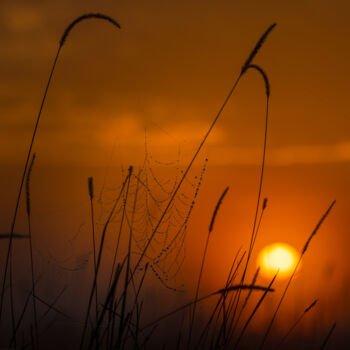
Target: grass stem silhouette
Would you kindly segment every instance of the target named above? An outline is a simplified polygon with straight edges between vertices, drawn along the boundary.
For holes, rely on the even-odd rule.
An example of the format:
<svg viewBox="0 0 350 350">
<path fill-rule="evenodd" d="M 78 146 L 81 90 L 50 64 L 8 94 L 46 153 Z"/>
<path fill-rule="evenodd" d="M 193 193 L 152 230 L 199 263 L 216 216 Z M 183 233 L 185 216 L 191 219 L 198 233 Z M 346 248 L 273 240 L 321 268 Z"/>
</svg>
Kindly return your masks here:
<svg viewBox="0 0 350 350">
<path fill-rule="evenodd" d="M 223 200 L 227 193 L 230 187 L 226 187 L 226 188 L 221 195 L 216 205 L 215 209 L 213 213 L 208 232 L 204 250 L 203 253 L 200 270 L 197 284 L 196 288 L 195 297 L 193 308 L 191 315 L 189 332 L 187 344 L 187 349 L 189 349 L 191 344 L 191 340 L 193 327 L 195 319 L 196 305 L 197 305 L 196 301 L 198 298 L 199 294 L 199 290 L 203 272 L 205 260 L 206 258 L 209 241 L 211 234 L 213 230 L 214 223 L 219 209 L 221 205 Z"/>
<path fill-rule="evenodd" d="M 278 312 L 287 292 L 289 287 L 296 272 L 304 255 L 305 254 L 312 239 L 315 236 L 319 229 L 321 225 L 329 214 L 333 207 L 336 201 L 333 201 L 319 221 L 309 237 L 306 242 L 303 248 L 297 263 L 294 269 L 292 274 L 289 279 L 281 297 L 271 320 L 265 333 L 261 344 L 259 350 L 263 349 L 265 343 L 270 332 Z"/>
<path fill-rule="evenodd" d="M 102 258 L 105 239 L 108 228 L 112 218 L 114 214 L 120 199 L 125 189 L 125 187 L 130 177 L 130 171 L 124 180 L 121 188 L 119 193 L 115 200 L 112 208 L 102 230 L 102 234 L 100 242 L 99 251 L 97 256 L 96 271 L 93 281 L 91 289 L 87 308 L 83 327 L 80 345 L 79 349 L 82 349 L 84 344 L 85 338 L 90 312 L 92 301 L 96 287 L 98 276 L 99 271 Z"/>
<path fill-rule="evenodd" d="M 306 308 L 293 324 L 287 332 L 283 337 L 279 343 L 275 348 L 276 350 L 281 347 L 288 337 L 294 330 L 297 326 L 302 320 L 306 314 L 307 313 L 315 306 L 318 300 L 317 298 L 316 300 L 314 300 L 310 306 Z"/>
<path fill-rule="evenodd" d="M 168 203 L 154 228 L 152 233 L 149 238 L 138 260 L 134 269 L 133 274 L 136 272 L 153 240 L 171 205 L 190 170 L 193 164 L 201 150 L 207 139 L 211 133 L 218 120 L 225 108 L 236 88 L 247 68 L 262 46 L 268 35 L 275 26 L 277 24 L 274 24 L 268 28 L 260 38 L 243 66 L 241 72 L 234 82 L 232 87 L 228 93 L 224 101 L 218 111 L 209 127 L 208 131 L 206 132 L 193 156 L 190 161 L 182 175 L 173 193 L 168 202 Z"/>
<path fill-rule="evenodd" d="M 89 13 L 76 18 L 65 30 L 61 38 L 57 52 L 52 65 L 47 83 L 44 92 L 39 109 L 36 119 L 30 143 L 28 149 L 27 155 L 20 183 L 16 201 L 15 208 L 11 224 L 10 237 L 7 250 L 4 273 L 2 284 L 0 302 L 0 325 L 2 315 L 6 281 L 7 277 L 7 273 L 10 265 L 10 295 L 11 309 L 12 325 L 14 326 L 15 322 L 13 294 L 12 261 L 12 255 L 13 235 L 17 217 L 22 191 L 31 155 L 39 124 L 49 88 L 52 80 L 56 65 L 62 49 L 72 29 L 79 23 L 85 20 L 92 19 L 98 19 L 105 20 L 113 24 L 116 28 L 120 29 L 120 25 L 115 20 L 108 16 L 97 13 Z"/>
<path fill-rule="evenodd" d="M 326 347 L 333 332 L 334 332 L 336 325 L 336 323 L 334 323 L 330 329 L 320 349 L 320 350 L 324 350 Z"/>
<path fill-rule="evenodd" d="M 36 345 L 35 348 L 39 350 L 39 343 L 38 320 L 37 311 L 35 287 L 35 274 L 34 269 L 33 246 L 32 240 L 31 217 L 31 211 L 30 188 L 30 180 L 31 174 L 33 167 L 36 154 L 34 153 L 31 161 L 27 175 L 26 182 L 26 199 L 27 207 L 26 205 L 27 213 L 28 227 L 29 235 L 29 239 L 30 261 L 31 272 L 32 292 L 33 313 L 34 319 L 34 327 L 35 341 Z M 14 340 L 16 338 L 17 327 L 14 336 Z"/>
</svg>

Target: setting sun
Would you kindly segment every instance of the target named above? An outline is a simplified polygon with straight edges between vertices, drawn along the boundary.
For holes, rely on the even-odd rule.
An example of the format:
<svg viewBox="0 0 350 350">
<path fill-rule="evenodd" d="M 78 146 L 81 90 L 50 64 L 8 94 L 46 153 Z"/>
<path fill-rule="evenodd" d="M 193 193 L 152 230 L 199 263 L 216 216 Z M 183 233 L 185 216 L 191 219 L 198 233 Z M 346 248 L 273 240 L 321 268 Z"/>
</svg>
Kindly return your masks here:
<svg viewBox="0 0 350 350">
<path fill-rule="evenodd" d="M 298 262 L 299 256 L 298 252 L 292 247 L 286 244 L 282 243 L 277 243 L 264 247 L 259 254 L 257 261 L 258 266 L 260 266 L 262 274 L 268 277 L 273 277 L 276 273 L 278 269 L 279 271 L 278 278 L 284 278 L 290 276 Z"/>
</svg>

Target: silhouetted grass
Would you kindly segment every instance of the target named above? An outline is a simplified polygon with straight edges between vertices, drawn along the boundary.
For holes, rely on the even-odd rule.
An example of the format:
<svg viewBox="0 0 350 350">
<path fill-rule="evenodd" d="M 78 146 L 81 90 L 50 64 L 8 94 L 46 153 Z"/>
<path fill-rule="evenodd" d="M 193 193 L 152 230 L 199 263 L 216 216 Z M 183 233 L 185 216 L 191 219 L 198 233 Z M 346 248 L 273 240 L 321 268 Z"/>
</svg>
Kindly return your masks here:
<svg viewBox="0 0 350 350">
<path fill-rule="evenodd" d="M 199 275 L 196 289 L 194 302 L 193 309 L 191 317 L 188 340 L 187 348 L 189 348 L 191 343 L 191 339 L 193 326 L 195 320 L 195 316 L 196 308 L 199 292 L 200 285 L 202 277 L 203 270 L 210 238 L 213 228 L 216 216 L 224 198 L 227 193 L 230 187 L 226 187 L 226 188 L 221 195 L 218 201 L 214 210 L 210 224 L 204 250 L 202 259 L 201 264 L 200 271 Z"/>
<path fill-rule="evenodd" d="M 115 27 L 120 29 L 120 25 L 115 20 L 108 16 L 97 13 L 89 13 L 76 18 L 65 30 L 61 38 L 57 52 L 53 63 L 42 99 L 36 120 L 33 132 L 29 146 L 20 184 L 17 197 L 14 213 L 11 225 L 10 237 L 6 256 L 5 267 L 2 285 L 0 301 L 0 323 L 2 314 L 5 289 L 8 267 L 10 263 L 10 292 L 11 312 L 13 331 L 16 332 L 14 327 L 15 321 L 13 295 L 12 268 L 12 246 L 13 236 L 18 210 L 23 187 L 32 151 L 43 109 L 56 66 L 60 53 L 72 29 L 79 23 L 85 20 L 92 19 L 96 19 L 105 20 L 113 24 Z M 15 335 L 15 347 L 16 345 L 16 333 Z"/>
<path fill-rule="evenodd" d="M 29 237 L 30 259 L 31 272 L 32 288 L 32 296 L 33 308 L 34 322 L 35 346 L 35 348 L 39 349 L 38 323 L 37 309 L 36 304 L 35 281 L 34 263 L 33 252 L 32 234 L 31 223 L 31 212 L 30 189 L 30 178 L 34 163 L 35 158 L 35 154 L 34 152 L 29 168 L 26 181 L 26 201 L 27 205 L 26 207 L 27 211 L 28 225 Z M 14 333 L 14 339 L 16 339 L 17 326 Z"/>
<path fill-rule="evenodd" d="M 263 348 L 269 334 L 278 312 L 287 292 L 289 287 L 298 268 L 303 257 L 306 252 L 311 241 L 314 237 L 318 231 L 321 225 L 329 214 L 333 207 L 336 201 L 333 201 L 329 207 L 319 221 L 316 226 L 307 240 L 301 252 L 300 256 L 296 265 L 287 283 L 279 302 L 274 313 L 265 333 L 261 344 L 259 349 L 261 350 Z"/>
<path fill-rule="evenodd" d="M 302 320 L 307 313 L 313 308 L 314 308 L 318 301 L 318 299 L 316 299 L 307 307 L 297 319 L 287 332 L 283 337 L 279 343 L 276 347 L 276 349 L 280 348 L 281 346 L 286 340 L 289 336 L 294 330 L 297 326 Z"/>
<path fill-rule="evenodd" d="M 155 332 L 171 317 L 182 313 L 182 321 L 179 329 L 168 329 L 172 334 L 177 335 L 176 348 L 180 350 L 182 341 L 187 349 L 238 349 L 248 328 L 268 294 L 275 291 L 272 287 L 277 273 L 266 287 L 257 283 L 259 272 L 258 268 L 250 284 L 246 283 L 248 267 L 267 205 L 266 197 L 261 204 L 266 155 L 269 113 L 270 85 L 268 77 L 263 68 L 253 61 L 276 24 L 272 24 L 260 37 L 244 63 L 239 74 L 185 169 L 176 179 L 169 190 L 158 179 L 149 162 L 147 146 L 145 141 L 145 162 L 136 176 L 131 165 L 123 180 L 120 190 L 115 197 L 101 228 L 101 237 L 98 245 L 97 234 L 99 221 L 94 216 L 94 184 L 92 176 L 88 178 L 88 191 L 90 203 L 93 261 L 92 282 L 83 319 L 81 323 L 81 335 L 79 349 L 146 349 L 156 336 Z M 170 228 L 162 230 L 165 224 L 170 225 L 173 212 L 177 210 L 175 203 L 181 188 L 188 179 L 189 172 L 243 76 L 251 70 L 258 72 L 264 81 L 266 100 L 265 122 L 262 157 L 255 213 L 248 249 L 242 252 L 240 248 L 234 258 L 223 287 L 203 296 L 199 296 L 200 288 L 210 239 L 218 212 L 229 187 L 221 194 L 212 215 L 204 248 L 194 299 L 158 317 L 151 321 L 143 319 L 144 305 L 154 301 L 145 299 L 142 293 L 149 270 L 169 291 L 178 292 L 177 286 L 172 286 L 170 271 L 175 263 L 182 267 L 178 262 L 178 256 L 183 247 L 185 239 L 183 232 L 186 228 L 196 200 L 206 167 L 206 160 L 197 183 L 191 184 L 194 189 L 187 211 L 177 226 L 173 237 L 168 238 Z M 77 17 L 63 32 L 42 99 L 36 120 L 19 189 L 10 233 L 0 235 L 0 239 L 9 239 L 3 278 L 0 305 L 0 320 L 2 315 L 7 275 L 9 269 L 11 320 L 12 332 L 9 340 L 11 346 L 17 348 L 18 342 L 17 335 L 21 327 L 26 327 L 31 342 L 22 341 L 24 347 L 39 348 L 41 334 L 46 331 L 40 322 L 51 311 L 68 319 L 72 318 L 55 305 L 65 291 L 65 287 L 51 303 L 37 295 L 35 287 L 37 282 L 33 251 L 31 220 L 30 179 L 35 153 L 29 166 L 29 163 L 42 112 L 60 53 L 70 34 L 77 24 L 88 19 L 97 19 L 109 22 L 116 28 L 120 29 L 119 24 L 111 17 L 96 12 Z M 12 245 L 15 238 L 28 238 L 30 251 L 31 287 L 18 320 L 15 315 L 13 293 Z M 106 237 L 114 218 L 119 226 L 115 236 L 117 240 L 114 249 L 109 282 L 106 287 L 98 283 L 101 272 L 101 264 L 105 251 Z M 318 223 L 306 242 L 301 252 L 299 260 L 285 288 L 263 338 L 260 349 L 264 346 L 281 305 L 302 258 L 321 225 L 333 207 L 334 201 Z M 14 231 L 22 190 L 26 178 L 27 212 L 29 235 L 15 234 Z M 137 213 L 142 190 L 146 196 L 145 206 L 146 218 L 152 225 L 145 224 L 143 241 L 140 245 L 135 236 L 138 223 Z M 213 309 L 202 323 L 205 327 L 196 329 L 197 323 L 196 313 L 198 304 L 211 299 L 215 300 Z M 296 320 L 279 344 L 279 347 L 306 315 L 316 305 L 315 300 Z M 246 308 L 252 304 L 252 293 L 263 293 L 240 329 L 240 324 Z M 154 196 L 148 178 L 147 171 L 165 197 L 161 201 Z M 31 298 L 33 305 L 33 321 L 23 326 L 24 318 Z M 178 253 L 167 270 L 164 263 L 176 244 L 179 244 Z M 126 253 L 121 250 L 121 236 L 128 231 Z M 334 323 L 323 343 L 321 349 L 325 348 L 335 328 Z M 153 216 L 150 211 L 148 200 L 152 201 L 157 210 L 158 216 Z M 47 309 L 45 313 L 38 317 L 37 304 L 43 304 Z M 95 304 L 95 319 L 90 318 L 94 300 Z M 241 304 L 240 299 L 243 292 L 247 293 Z M 162 233 L 165 238 L 161 241 L 156 240 Z M 152 258 L 150 251 L 152 247 L 156 252 Z M 152 220 L 156 220 L 154 226 Z"/>
</svg>

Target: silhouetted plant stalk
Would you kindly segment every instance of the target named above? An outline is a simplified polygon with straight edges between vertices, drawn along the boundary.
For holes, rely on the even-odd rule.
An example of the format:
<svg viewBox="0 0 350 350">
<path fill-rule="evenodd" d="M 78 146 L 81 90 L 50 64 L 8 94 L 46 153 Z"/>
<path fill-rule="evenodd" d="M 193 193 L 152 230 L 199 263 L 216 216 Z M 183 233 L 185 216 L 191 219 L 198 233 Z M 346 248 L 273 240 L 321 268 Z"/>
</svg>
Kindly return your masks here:
<svg viewBox="0 0 350 350">
<path fill-rule="evenodd" d="M 94 274 L 96 274 L 96 242 L 95 231 L 94 210 L 93 200 L 94 198 L 94 190 L 93 177 L 89 177 L 88 180 L 88 189 L 90 201 L 91 219 L 92 238 L 93 254 Z M 98 285 L 96 282 L 95 299 L 95 313 L 96 323 L 97 325 L 98 317 Z"/>
<path fill-rule="evenodd" d="M 213 228 L 216 217 L 223 200 L 229 189 L 229 187 L 226 187 L 219 199 L 214 210 L 211 221 L 210 223 L 206 241 L 202 259 L 201 264 L 200 271 L 196 288 L 194 303 L 193 308 L 191 315 L 189 332 L 187 345 L 187 349 L 189 349 L 191 344 L 191 340 L 193 327 L 195 319 L 196 305 L 197 305 L 196 300 L 198 300 L 199 290 L 202 277 L 203 270 L 210 238 Z"/>
<path fill-rule="evenodd" d="M 244 301 L 237 318 L 234 324 L 233 320 L 232 320 L 230 328 L 230 333 L 233 337 L 233 335 L 237 327 L 244 310 L 247 305 L 252 293 L 252 291 L 249 291 Z M 255 285 L 256 282 L 260 271 L 260 267 L 258 267 L 251 283 L 251 285 Z"/>
<path fill-rule="evenodd" d="M 262 203 L 262 208 L 259 220 L 256 231 L 255 232 L 254 239 L 253 237 L 253 242 L 252 246 L 254 247 L 257 236 L 260 228 L 263 216 L 264 213 L 267 206 L 268 198 L 264 198 L 263 205 Z"/>
<path fill-rule="evenodd" d="M 51 310 L 56 312 L 58 314 L 68 319 L 72 318 L 71 317 L 62 311 L 60 310 L 52 304 L 47 303 L 46 301 L 36 295 L 35 296 L 35 297 L 38 301 Z"/>
<path fill-rule="evenodd" d="M 237 291 L 234 293 L 223 293 L 219 300 L 219 308 L 216 317 L 216 324 L 219 324 L 219 332 L 217 332 L 216 341 L 214 340 L 215 336 L 213 336 L 212 342 L 214 347 L 223 346 L 223 344 L 219 344 L 221 340 L 222 336 L 226 336 L 227 319 L 231 316 L 229 316 L 232 312 L 233 305 L 234 305 L 238 295 Z M 226 289 L 231 285 L 237 276 L 238 270 L 242 263 L 246 254 L 246 251 L 244 251 L 237 265 L 235 270 L 230 272 L 227 279 L 226 284 Z M 222 317 L 222 321 L 220 321 L 220 314 Z M 214 344 L 215 341 L 215 346 Z"/>
<path fill-rule="evenodd" d="M 246 285 L 233 285 L 226 288 L 221 289 L 192 301 L 184 305 L 179 307 L 172 311 L 162 316 L 156 320 L 150 323 L 143 327 L 143 329 L 149 328 L 150 327 L 171 316 L 189 307 L 190 307 L 196 303 L 198 303 L 208 299 L 208 298 L 219 295 L 221 296 L 225 293 L 227 293 L 239 290 L 251 290 L 255 291 L 274 292 L 274 288 L 273 290 L 270 286 L 267 287 L 255 285 L 256 286 Z"/>
<path fill-rule="evenodd" d="M 217 121 L 221 115 L 242 77 L 246 72 L 251 63 L 259 51 L 266 39 L 269 34 L 276 25 L 277 24 L 273 24 L 267 29 L 259 39 L 257 43 L 251 52 L 241 70 L 241 72 L 235 81 L 231 89 L 225 99 L 219 110 L 213 120 L 208 130 L 204 136 L 193 156 L 191 160 L 185 170 L 177 186 L 169 200 L 168 203 L 153 230 L 139 258 L 133 271 L 132 275 L 136 272 L 144 257 L 159 228 L 165 217 L 184 180 L 189 172 L 193 164 L 201 150 L 207 139 L 211 133 Z"/>
<path fill-rule="evenodd" d="M 200 336 L 197 342 L 195 349 L 198 349 L 202 343 L 205 343 L 205 339 L 208 335 L 208 331 L 213 320 L 217 312 L 217 310 L 219 315 L 221 310 L 220 308 L 222 305 L 222 300 L 224 296 L 222 294 L 216 304 L 215 308 L 211 314 L 209 319 Z M 239 248 L 236 254 L 232 264 L 227 278 L 225 287 L 227 288 L 232 282 L 243 260 L 246 253 L 246 252 L 243 253 L 240 259 L 237 263 L 236 268 L 234 269 L 237 259 L 241 250 L 241 248 Z"/>
<path fill-rule="evenodd" d="M 26 311 L 30 300 L 33 295 L 33 287 L 29 292 L 26 300 L 19 318 L 17 321 L 16 329 L 16 333 L 17 333 L 20 327 Z M 62 295 L 66 288 L 65 286 L 55 299 L 51 304 L 46 304 L 44 305 L 48 308 L 47 309 L 44 314 L 43 314 L 39 320 L 40 321 L 46 317 L 48 313 L 52 310 L 59 312 L 60 311 L 54 307 L 56 306 L 54 306 L 59 299 Z M 13 335 L 11 341 L 9 344 L 9 348 L 12 348 L 14 341 L 14 337 Z M 39 276 L 35 282 L 35 285 L 37 285 L 42 276 Z M 44 334 L 47 329 L 45 329 L 40 333 Z M 26 344 L 25 346 L 24 344 L 22 348 L 26 348 Z M 40 340 L 40 335 L 38 336 Z"/>
<path fill-rule="evenodd" d="M 132 245 L 133 231 L 133 227 L 135 215 L 138 196 L 139 187 L 139 183 L 140 182 L 136 181 L 136 187 L 133 204 L 131 222 L 127 224 L 129 224 L 129 238 L 127 255 L 127 259 L 126 263 L 127 263 L 125 274 L 124 289 L 121 297 L 122 301 L 121 316 L 119 326 L 119 331 L 117 341 L 117 348 L 121 347 L 122 340 L 125 328 L 127 324 L 126 320 L 124 320 L 125 314 L 125 310 L 127 301 L 127 297 L 129 282 L 129 276 L 131 255 Z M 138 178 L 141 173 L 141 169 L 138 174 Z M 127 214 L 125 219 L 128 221 Z M 133 313 L 133 310 L 130 312 Z M 132 169 L 129 170 L 132 171 Z"/>
<path fill-rule="evenodd" d="M 54 308 L 56 304 L 62 296 L 66 290 L 67 288 L 67 286 L 64 286 L 57 296 L 51 303 L 45 312 L 46 313 L 43 313 L 39 320 L 39 322 L 47 316 L 52 309 L 53 308 Z"/>
<path fill-rule="evenodd" d="M 39 349 L 38 323 L 37 310 L 36 304 L 35 281 L 34 263 L 33 252 L 32 234 L 31 223 L 31 212 L 30 189 L 30 180 L 36 154 L 34 153 L 31 161 L 27 175 L 26 182 L 26 204 L 28 224 L 29 238 L 30 260 L 31 273 L 32 289 L 33 314 L 34 316 L 34 329 L 36 348 Z M 16 339 L 17 326 L 14 333 L 14 339 Z"/>
<path fill-rule="evenodd" d="M 95 339 L 96 335 L 98 334 L 98 330 L 100 327 L 104 318 L 105 314 L 107 310 L 107 307 L 110 303 L 115 293 L 116 288 L 119 280 L 120 275 L 122 271 L 126 261 L 126 257 L 122 263 L 117 265 L 112 283 L 109 289 L 107 296 L 100 314 L 95 328 L 91 334 L 88 349 L 92 349 Z"/>
<path fill-rule="evenodd" d="M 96 271 L 93 281 L 90 293 L 87 309 L 84 322 L 81 339 L 80 346 L 80 350 L 83 347 L 89 318 L 92 301 L 96 287 L 97 280 L 101 262 L 102 258 L 103 251 L 106 233 L 112 218 L 113 217 L 118 204 L 121 197 L 130 178 L 131 173 L 129 172 L 122 184 L 120 191 L 117 197 L 114 202 L 113 206 L 103 228 L 100 242 L 99 251 L 97 256 Z"/>
<path fill-rule="evenodd" d="M 138 308 L 138 301 L 141 290 L 145 280 L 146 275 L 148 271 L 149 266 L 149 262 L 148 261 L 145 265 L 142 277 L 141 278 L 137 291 L 135 295 L 134 303 L 132 308 L 132 312 L 134 312 L 135 308 Z"/>
<path fill-rule="evenodd" d="M 316 226 L 307 240 L 302 250 L 297 263 L 294 269 L 292 274 L 289 279 L 287 284 L 282 295 L 275 311 L 266 331 L 259 349 L 263 349 L 275 319 L 289 287 L 294 276 L 299 266 L 302 259 L 308 248 L 311 241 L 318 231 L 320 227 L 329 214 L 333 207 L 336 202 L 337 201 L 333 201 L 329 207 L 319 221 Z"/>
<path fill-rule="evenodd" d="M 265 87 L 266 103 L 265 122 L 264 133 L 263 150 L 259 183 L 257 201 L 252 230 L 246 262 L 242 276 L 241 281 L 242 285 L 244 283 L 249 263 L 256 239 L 258 230 L 257 229 L 257 222 L 259 210 L 264 175 L 266 154 L 268 129 L 269 111 L 270 85 L 267 75 L 262 68 L 257 65 L 251 64 L 251 59 L 248 59 L 245 65 L 242 69 L 242 72 L 246 72 L 250 69 L 256 70 L 262 77 L 264 81 Z M 259 41 L 254 49 L 252 53 L 253 57 L 254 57 L 253 53 L 258 50 L 266 38 L 266 35 L 273 29 L 274 25 L 272 25 L 264 34 Z M 241 291 L 238 291 L 238 296 L 236 300 L 236 303 L 233 314 L 233 320 L 235 319 L 239 304 Z M 262 213 L 266 207 L 266 202 L 264 200 L 263 205 Z"/>
<path fill-rule="evenodd" d="M 113 347 L 114 335 L 115 325 L 115 321 L 117 313 L 117 309 L 118 305 L 117 306 L 117 301 L 114 300 L 114 293 L 110 303 L 112 308 L 112 318 L 110 324 L 108 325 L 110 329 L 109 334 L 109 339 L 107 347 L 110 349 L 114 348 Z"/>
<path fill-rule="evenodd" d="M 139 343 L 139 339 L 140 325 L 141 311 L 143 306 L 143 302 L 141 302 L 140 306 L 137 302 L 136 307 L 136 317 L 135 334 L 135 345 L 138 350 L 140 348 Z"/>
<path fill-rule="evenodd" d="M 13 306 L 13 294 L 12 271 L 12 250 L 13 236 L 18 210 L 22 191 L 30 159 L 42 112 L 55 69 L 60 53 L 72 29 L 79 23 L 85 20 L 92 19 L 98 19 L 107 21 L 114 25 L 114 27 L 120 29 L 120 25 L 112 17 L 97 13 L 88 13 L 90 14 L 85 14 L 75 19 L 65 30 L 60 40 L 58 49 L 52 65 L 48 80 L 44 92 L 38 113 L 35 124 L 31 140 L 29 146 L 20 184 L 18 193 L 13 217 L 12 221 L 9 241 L 6 258 L 1 292 L 0 305 L 0 323 L 2 314 L 7 273 L 10 264 L 10 296 L 11 308 L 12 326 L 15 322 L 15 318 Z"/>
<path fill-rule="evenodd" d="M 328 342 L 331 336 L 335 329 L 336 325 L 336 323 L 334 323 L 330 329 L 320 349 L 323 350 L 325 349 Z"/>
<path fill-rule="evenodd" d="M 234 346 L 234 349 L 237 349 L 240 342 L 248 326 L 251 321 L 262 303 L 265 298 L 267 294 L 268 289 L 271 288 L 278 274 L 278 270 L 277 272 L 271 281 L 269 285 L 267 290 L 262 295 L 254 309 L 246 322 L 241 331 Z"/>
<path fill-rule="evenodd" d="M 23 309 L 17 321 L 17 324 L 15 328 L 15 332 L 13 332 L 13 334 L 11 338 L 11 340 L 9 344 L 9 348 L 11 348 L 13 344 L 14 346 L 15 337 L 15 333 L 16 335 L 21 325 L 23 318 L 28 306 L 30 300 L 32 296 L 32 291 L 30 291 L 27 296 Z"/>
<path fill-rule="evenodd" d="M 141 301 L 141 304 L 137 306 L 136 313 L 136 322 L 134 324 L 131 319 L 133 314 L 133 311 L 127 312 L 124 323 L 127 330 L 122 340 L 122 344 L 121 348 L 124 348 L 124 344 L 128 337 L 130 331 L 136 345 L 137 344 L 136 335 L 141 329 L 136 329 L 140 326 L 136 323 L 138 322 L 139 322 L 140 314 L 142 307 L 143 303 Z M 112 325 L 116 322 L 112 321 L 112 322 L 108 320 L 108 324 L 105 327 L 105 331 L 102 335 L 100 341 L 96 346 L 98 349 L 104 338 L 106 337 L 107 348 L 117 347 L 116 342 L 114 345 L 114 338 L 113 333 L 112 335 L 108 335 L 108 331 L 111 331 Z M 109 312 L 109 319 L 113 314 L 113 317 L 117 316 L 118 319 L 121 319 L 121 315 L 117 312 L 118 304 L 117 302 L 112 302 L 114 303 L 105 309 Z M 110 305 L 115 297 L 114 296 L 110 300 Z M 114 332 L 109 332 L 110 333 Z"/>
<path fill-rule="evenodd" d="M 128 179 L 127 183 L 125 196 L 123 199 L 123 206 L 122 215 L 120 223 L 118 235 L 115 249 L 112 267 L 111 273 L 109 286 L 111 285 L 113 277 L 114 271 L 115 266 L 118 252 L 123 226 L 126 215 L 126 211 L 128 198 L 129 194 L 130 182 L 133 171 L 133 167 L 131 165 L 128 170 Z"/>
<path fill-rule="evenodd" d="M 318 298 L 311 303 L 309 307 L 306 308 L 293 324 L 287 332 L 283 337 L 279 343 L 276 347 L 276 349 L 280 348 L 282 345 L 297 326 L 308 312 L 317 304 L 318 300 Z"/>
<path fill-rule="evenodd" d="M 247 259 L 242 277 L 242 284 L 244 281 L 245 277 L 248 266 L 253 249 L 256 238 L 256 232 L 257 220 L 258 216 L 262 190 L 265 166 L 266 153 L 267 143 L 269 111 L 269 107 L 270 87 L 267 75 L 263 70 L 263 69 L 256 65 L 249 65 L 245 67 L 244 72 L 246 72 L 250 69 L 254 69 L 258 71 L 264 80 L 266 92 L 266 105 L 265 122 L 264 135 L 263 150 L 261 167 L 259 185 L 257 201 L 251 237 L 250 244 L 248 252 Z M 266 201 L 264 201 L 262 211 L 266 208 Z"/>
<path fill-rule="evenodd" d="M 251 253 L 255 243 L 256 239 L 260 228 L 263 216 L 264 213 L 267 206 L 268 199 L 264 198 L 262 205 L 262 208 L 259 219 L 251 244 Z M 242 306 L 236 319 L 234 323 L 234 317 L 232 318 L 231 325 L 231 330 L 232 338 L 236 330 L 241 317 L 245 308 L 250 297 L 250 293 L 248 295 Z M 233 314 L 235 314 L 237 310 L 238 306 L 238 303 L 236 303 L 236 306 L 233 312 Z M 258 269 L 255 276 L 254 275 L 253 281 L 256 279 L 259 272 L 259 269 Z"/>
<path fill-rule="evenodd" d="M 21 313 L 17 321 L 16 328 L 15 326 L 15 331 L 12 335 L 11 341 L 10 342 L 8 346 L 10 349 L 14 344 L 15 338 L 15 334 L 17 334 L 22 322 L 26 311 L 31 297 L 33 298 L 33 287 L 32 285 L 32 289 L 28 292 L 27 297 L 25 302 Z M 37 279 L 34 284 L 36 285 L 38 282 L 40 278 Z M 34 301 L 33 301 L 34 303 L 36 302 Z"/>
</svg>

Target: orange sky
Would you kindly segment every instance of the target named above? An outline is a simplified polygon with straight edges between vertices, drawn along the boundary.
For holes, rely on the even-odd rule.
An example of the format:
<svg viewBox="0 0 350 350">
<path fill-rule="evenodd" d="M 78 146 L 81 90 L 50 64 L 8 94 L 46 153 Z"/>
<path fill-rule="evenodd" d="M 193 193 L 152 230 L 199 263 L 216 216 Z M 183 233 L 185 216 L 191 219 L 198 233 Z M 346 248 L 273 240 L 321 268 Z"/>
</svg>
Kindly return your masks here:
<svg viewBox="0 0 350 350">
<path fill-rule="evenodd" d="M 1 86 L 1 161 L 8 162 L 22 160 L 42 91 L 63 29 L 75 17 L 83 12 L 96 11 L 107 13 L 117 19 L 123 27 L 119 33 L 107 24 L 94 21 L 82 24 L 74 30 L 65 47 L 59 61 L 43 117 L 37 147 L 43 163 L 85 162 L 95 164 L 102 154 L 109 151 L 115 139 L 123 152 L 134 143 L 143 144 L 144 127 L 148 130 L 152 143 L 174 148 L 197 142 L 225 96 L 247 55 L 262 32 L 275 20 L 278 25 L 255 61 L 267 71 L 272 86 L 269 149 L 270 161 L 277 165 L 296 163 L 342 162 L 350 160 L 350 148 L 347 88 L 349 73 L 348 56 L 350 49 L 348 38 L 350 29 L 346 19 L 350 4 L 346 1 L 295 1 L 291 2 L 271 1 L 266 2 L 206 1 L 138 1 L 100 2 L 86 1 L 14 2 L 5 0 L 0 3 Z M 254 155 L 260 148 L 263 121 L 264 97 L 261 78 L 251 71 L 243 80 L 210 141 L 222 152 L 222 163 L 256 163 Z M 134 138 L 119 137 L 125 130 L 133 130 Z"/>
<path fill-rule="evenodd" d="M 348 294 L 350 267 L 347 248 L 350 242 L 348 237 L 350 201 L 350 125 L 348 96 L 350 40 L 349 2 L 344 0 L 332 1 L 231 1 L 227 0 L 203 1 L 89 1 L 17 1 L 1 0 L 0 5 L 0 155 L 1 175 L 0 192 L 9 200 L 0 204 L 2 232 L 6 231 L 13 208 L 17 182 L 46 80 L 63 30 L 78 15 L 88 12 L 102 12 L 114 17 L 123 27 L 119 32 L 104 22 L 94 21 L 83 23 L 74 29 L 62 51 L 50 90 L 34 148 L 37 153 L 37 178 L 33 177 L 33 190 L 43 205 L 37 204 L 39 213 L 48 215 L 41 231 L 47 230 L 54 215 L 72 217 L 72 207 L 81 215 L 69 226 L 62 218 L 53 231 L 74 230 L 85 214 L 79 205 L 87 201 L 85 177 L 95 175 L 102 183 L 105 166 L 109 164 L 119 174 L 120 165 L 140 164 L 144 156 L 145 134 L 150 152 L 159 161 L 176 160 L 180 148 L 180 165 L 185 166 L 224 99 L 248 54 L 263 31 L 274 21 L 278 24 L 254 61 L 267 71 L 271 84 L 270 117 L 266 172 L 263 196 L 269 197 L 270 203 L 262 231 L 264 238 L 257 242 L 257 249 L 281 239 L 299 249 L 331 201 L 337 199 L 338 203 L 314 243 L 310 258 L 302 265 L 306 272 L 298 284 L 310 300 L 322 289 L 321 296 L 330 304 L 324 311 L 347 322 L 347 315 L 336 307 L 337 298 Z M 254 210 L 263 135 L 265 101 L 263 81 L 254 71 L 244 77 L 209 139 L 196 167 L 200 167 L 205 157 L 209 159 L 208 168 L 197 209 L 194 214 L 188 245 L 194 244 L 200 235 L 205 236 L 208 223 L 202 218 L 210 216 L 216 200 L 226 185 L 231 187 L 217 220 L 217 232 L 208 261 L 208 276 L 220 277 L 216 268 L 225 272 L 232 253 L 242 244 L 247 244 Z M 327 294 L 322 276 L 330 270 L 335 288 Z M 308 284 L 310 277 L 317 268 L 320 281 Z M 197 253 L 187 259 L 189 265 L 199 257 Z M 209 278 L 203 284 L 209 289 L 214 282 Z M 47 194 L 54 193 L 57 202 Z M 108 178 L 113 183 L 112 169 Z"/>
</svg>

